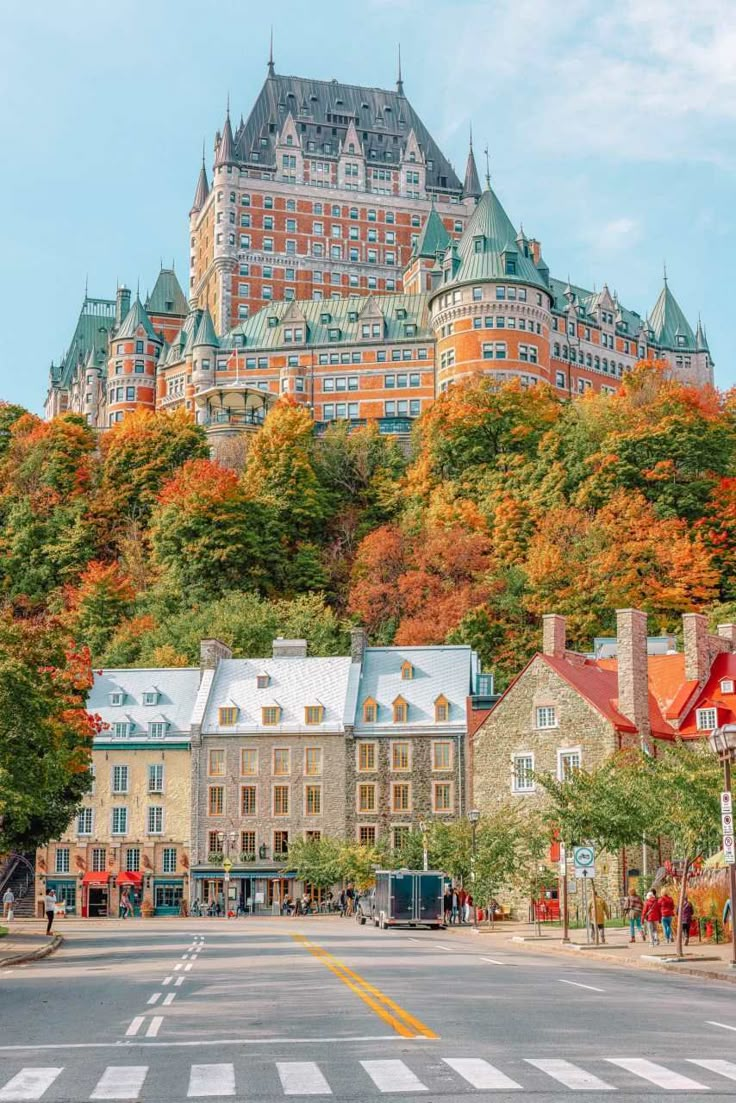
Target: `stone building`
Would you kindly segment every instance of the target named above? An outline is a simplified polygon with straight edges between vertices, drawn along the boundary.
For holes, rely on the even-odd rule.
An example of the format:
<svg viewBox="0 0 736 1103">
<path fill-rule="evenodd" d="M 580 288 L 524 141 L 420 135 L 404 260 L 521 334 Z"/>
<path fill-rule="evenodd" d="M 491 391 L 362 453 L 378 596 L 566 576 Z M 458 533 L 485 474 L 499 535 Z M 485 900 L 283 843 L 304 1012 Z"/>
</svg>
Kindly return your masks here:
<svg viewBox="0 0 736 1103">
<path fill-rule="evenodd" d="M 110 669 L 96 674 L 86 707 L 101 718 L 105 727 L 94 739 L 92 758 L 94 784 L 64 836 L 38 851 L 36 858 L 36 896 L 52 886 L 70 914 L 85 916 L 118 916 L 121 890 L 125 886 L 138 912 L 144 898 L 150 900 L 157 914 L 178 914 L 182 898 L 188 899 L 191 786 L 190 761 L 190 724 L 200 679 L 198 669 L 157 669 Z"/>
</svg>

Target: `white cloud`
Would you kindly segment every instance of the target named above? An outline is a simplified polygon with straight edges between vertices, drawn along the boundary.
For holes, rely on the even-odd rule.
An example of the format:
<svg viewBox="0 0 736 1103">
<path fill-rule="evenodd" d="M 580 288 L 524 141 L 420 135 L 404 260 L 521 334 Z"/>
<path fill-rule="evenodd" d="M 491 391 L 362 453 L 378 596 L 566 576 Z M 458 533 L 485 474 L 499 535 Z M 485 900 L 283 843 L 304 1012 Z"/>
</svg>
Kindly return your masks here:
<svg viewBox="0 0 736 1103">
<path fill-rule="evenodd" d="M 600 225 L 593 227 L 590 234 L 591 242 L 597 246 L 599 250 L 612 252 L 627 249 L 634 245 L 640 237 L 640 223 L 636 220 L 625 216 L 621 216 L 610 220 Z"/>
</svg>

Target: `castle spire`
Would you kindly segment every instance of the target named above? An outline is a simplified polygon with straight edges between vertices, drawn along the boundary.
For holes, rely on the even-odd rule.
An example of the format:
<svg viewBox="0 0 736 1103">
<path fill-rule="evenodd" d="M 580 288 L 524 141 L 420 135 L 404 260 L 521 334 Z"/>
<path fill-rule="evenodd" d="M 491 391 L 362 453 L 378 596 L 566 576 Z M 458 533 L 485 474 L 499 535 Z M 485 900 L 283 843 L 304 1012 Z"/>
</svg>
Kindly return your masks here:
<svg viewBox="0 0 736 1103">
<path fill-rule="evenodd" d="M 207 177 L 205 162 L 204 143 L 203 144 L 202 161 L 195 191 L 195 194 L 190 214 L 198 213 L 204 206 L 209 193 L 209 185 Z"/>
<path fill-rule="evenodd" d="M 273 53 L 273 26 L 271 26 L 270 33 L 270 43 L 268 65 L 268 77 L 275 77 L 275 69 Z"/>
<path fill-rule="evenodd" d="M 473 148 L 472 133 L 472 126 L 471 124 L 469 140 L 469 150 L 466 165 L 463 189 L 463 198 L 472 198 L 477 200 L 481 194 L 481 190 Z"/>
<path fill-rule="evenodd" d="M 217 151 L 215 166 L 218 167 L 222 165 L 231 164 L 235 163 L 233 134 L 230 119 L 229 102 L 229 93 L 228 96 L 226 118 L 221 139 Z"/>
<path fill-rule="evenodd" d="M 398 69 L 396 85 L 397 94 L 404 96 L 404 91 L 402 75 L 401 58 L 401 47 L 399 42 L 398 47 Z"/>
<path fill-rule="evenodd" d="M 488 145 L 486 145 L 484 150 L 486 165 L 486 184 L 487 190 L 490 190 L 490 163 Z"/>
</svg>

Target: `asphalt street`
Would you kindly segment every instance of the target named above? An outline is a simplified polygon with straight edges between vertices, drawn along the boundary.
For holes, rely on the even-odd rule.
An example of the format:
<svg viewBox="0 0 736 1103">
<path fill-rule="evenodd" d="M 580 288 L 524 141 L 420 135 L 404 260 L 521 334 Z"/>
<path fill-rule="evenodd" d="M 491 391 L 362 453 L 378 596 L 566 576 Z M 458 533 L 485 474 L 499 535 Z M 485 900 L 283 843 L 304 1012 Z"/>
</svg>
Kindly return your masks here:
<svg viewBox="0 0 736 1103">
<path fill-rule="evenodd" d="M 344 1101 L 397 1100 L 558 1100 L 575 1092 L 580 1099 L 601 1100 L 614 1090 L 628 1100 L 654 1100 L 667 1096 L 736 1099 L 736 988 L 727 984 L 574 961 L 528 951 L 484 949 L 484 939 L 425 931 L 380 931 L 333 917 L 260 919 L 139 920 L 108 925 L 69 920 L 62 926 L 67 942 L 57 954 L 43 961 L 0 971 L 0 1102 L 82 1103 L 87 1100 L 181 1101 L 187 1099 L 227 1099 L 267 1103 L 287 1097 L 328 1096 Z"/>
</svg>

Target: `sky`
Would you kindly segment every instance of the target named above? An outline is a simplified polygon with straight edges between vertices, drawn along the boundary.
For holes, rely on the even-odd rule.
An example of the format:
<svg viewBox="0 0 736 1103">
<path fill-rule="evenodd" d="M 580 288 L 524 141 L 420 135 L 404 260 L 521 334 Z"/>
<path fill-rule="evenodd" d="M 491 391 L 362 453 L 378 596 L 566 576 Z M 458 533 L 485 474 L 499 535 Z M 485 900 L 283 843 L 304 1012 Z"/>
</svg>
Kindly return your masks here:
<svg viewBox="0 0 736 1103">
<path fill-rule="evenodd" d="M 204 139 L 210 152 L 215 130 L 222 126 L 228 93 L 234 118 L 247 115 L 265 78 L 272 18 L 276 72 L 391 88 L 396 78 L 397 46 L 400 42 L 405 93 L 462 178 L 471 123 L 481 171 L 487 144 L 493 185 L 514 224 L 539 239 L 552 274 L 591 289 L 606 282 L 626 306 L 643 314 L 657 301 L 665 262 L 671 289 L 694 327 L 701 312 L 721 388 L 736 384 L 736 366 L 728 352 L 736 245 L 734 182 L 736 166 L 736 3 L 732 0 L 684 0 L 567 0 L 563 7 L 548 0 L 301 0 L 283 0 L 275 9 L 246 0 L 227 6 L 194 0 L 129 0 L 125 5 L 78 0 L 38 0 L 34 5 L 4 4 L 0 44 L 0 294 L 5 320 L 0 338 L 0 397 L 42 413 L 50 361 L 58 361 L 70 341 L 87 284 L 90 295 L 113 299 L 119 281 L 147 292 L 163 264 L 173 262 L 186 291 L 188 221 Z"/>
</svg>

